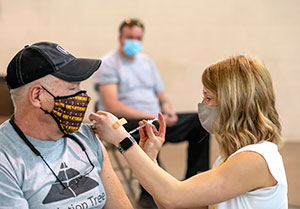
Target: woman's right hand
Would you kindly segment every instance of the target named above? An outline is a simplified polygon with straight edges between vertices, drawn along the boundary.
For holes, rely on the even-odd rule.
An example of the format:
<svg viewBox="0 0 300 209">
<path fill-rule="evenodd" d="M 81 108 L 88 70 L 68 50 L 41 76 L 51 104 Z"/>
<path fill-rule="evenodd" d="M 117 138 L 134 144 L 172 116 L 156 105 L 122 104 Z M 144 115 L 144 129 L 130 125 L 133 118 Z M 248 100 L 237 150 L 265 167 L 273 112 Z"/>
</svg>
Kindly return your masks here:
<svg viewBox="0 0 300 209">
<path fill-rule="evenodd" d="M 140 125 L 146 124 L 146 126 L 140 129 L 139 132 L 140 136 L 140 140 L 139 144 L 140 146 L 149 157 L 155 162 L 156 162 L 157 156 L 165 140 L 166 124 L 164 118 L 164 117 L 160 112 L 158 115 L 158 121 L 160 125 L 158 132 L 156 128 L 154 125 L 150 124 L 145 120 L 139 122 L 139 126 Z"/>
</svg>

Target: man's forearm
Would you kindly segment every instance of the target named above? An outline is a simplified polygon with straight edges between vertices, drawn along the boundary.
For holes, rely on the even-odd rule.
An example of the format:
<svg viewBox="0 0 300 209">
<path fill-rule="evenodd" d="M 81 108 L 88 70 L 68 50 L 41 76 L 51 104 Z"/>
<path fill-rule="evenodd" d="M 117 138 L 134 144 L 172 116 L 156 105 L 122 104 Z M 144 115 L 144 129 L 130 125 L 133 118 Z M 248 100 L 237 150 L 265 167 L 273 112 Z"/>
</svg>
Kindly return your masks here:
<svg viewBox="0 0 300 209">
<path fill-rule="evenodd" d="M 115 104 L 107 106 L 106 110 L 109 112 L 110 112 L 118 117 L 122 117 L 131 119 L 140 118 L 151 119 L 157 117 L 154 115 L 139 111 L 124 104 L 124 103 L 117 101 Z"/>
</svg>

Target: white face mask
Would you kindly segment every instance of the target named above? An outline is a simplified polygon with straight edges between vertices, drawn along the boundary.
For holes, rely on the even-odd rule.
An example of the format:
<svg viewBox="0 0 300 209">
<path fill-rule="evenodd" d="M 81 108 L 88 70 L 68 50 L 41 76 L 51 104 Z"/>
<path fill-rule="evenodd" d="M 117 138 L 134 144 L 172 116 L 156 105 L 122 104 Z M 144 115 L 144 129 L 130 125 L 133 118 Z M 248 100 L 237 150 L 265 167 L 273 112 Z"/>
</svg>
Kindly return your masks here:
<svg viewBox="0 0 300 209">
<path fill-rule="evenodd" d="M 214 124 L 220 112 L 220 108 L 217 106 L 211 106 L 205 105 L 201 103 L 199 103 L 198 106 L 198 113 L 199 119 L 204 129 L 210 133 L 213 133 Z"/>
</svg>

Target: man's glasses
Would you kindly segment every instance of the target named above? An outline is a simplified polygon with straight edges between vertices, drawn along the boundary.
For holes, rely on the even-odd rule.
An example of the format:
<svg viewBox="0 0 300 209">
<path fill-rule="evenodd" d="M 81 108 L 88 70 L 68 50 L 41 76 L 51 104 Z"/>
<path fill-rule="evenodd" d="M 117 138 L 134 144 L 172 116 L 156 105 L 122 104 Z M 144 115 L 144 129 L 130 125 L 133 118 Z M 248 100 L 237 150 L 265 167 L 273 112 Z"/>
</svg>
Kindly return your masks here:
<svg viewBox="0 0 300 209">
<path fill-rule="evenodd" d="M 144 31 L 144 25 L 142 21 L 138 19 L 134 19 L 128 18 L 124 20 L 121 24 L 119 28 L 119 32 L 122 32 L 123 27 L 127 26 L 131 27 L 134 26 L 138 26 L 142 28 Z"/>
<path fill-rule="evenodd" d="M 91 161 L 86 151 L 87 150 L 83 150 L 90 164 L 90 166 L 81 174 L 74 176 L 76 177 L 71 178 L 70 179 L 67 173 L 68 172 L 64 172 L 66 180 L 61 180 L 55 173 L 49 165 L 41 155 L 40 156 L 43 161 L 47 166 L 50 170 L 57 180 L 59 182 L 60 186 L 57 186 L 58 189 L 61 194 L 63 194 L 65 190 L 71 190 L 72 192 L 78 188 L 79 186 L 84 184 L 87 178 L 85 177 L 90 173 L 92 172 L 95 166 L 94 165 Z"/>
<path fill-rule="evenodd" d="M 18 126 L 15 124 L 14 119 L 14 115 L 12 115 L 12 116 L 9 122 L 10 122 L 14 129 L 17 133 L 34 153 L 41 158 L 46 165 L 50 170 L 60 184 L 62 188 L 59 188 L 60 193 L 61 193 L 68 189 L 72 190 L 71 192 L 76 189 L 79 185 L 84 184 L 87 178 L 86 177 L 88 174 L 92 172 L 95 166 L 94 165 L 87 154 L 85 146 L 78 140 L 78 138 L 73 135 L 71 135 L 67 134 L 63 136 L 74 140 L 81 148 L 84 152 L 90 164 L 90 167 L 82 174 L 81 174 L 74 178 L 68 179 L 68 176 L 66 176 L 68 180 L 67 183 L 63 183 L 63 182 L 55 173 L 49 165 L 41 154 L 30 142 Z"/>
<path fill-rule="evenodd" d="M 73 191 L 77 189 L 78 188 L 80 184 L 84 184 L 85 183 L 87 179 L 86 176 L 88 176 L 88 174 L 92 172 L 94 168 L 93 164 L 92 166 L 87 169 L 83 174 L 81 174 L 78 176 L 74 178 L 71 178 L 68 182 L 66 187 L 62 189 L 62 192 L 66 190 L 67 189 L 72 189 Z"/>
<path fill-rule="evenodd" d="M 124 24 L 129 25 L 136 25 L 142 27 L 143 27 L 143 24 L 141 20 L 137 19 L 125 19 L 124 22 Z"/>
</svg>

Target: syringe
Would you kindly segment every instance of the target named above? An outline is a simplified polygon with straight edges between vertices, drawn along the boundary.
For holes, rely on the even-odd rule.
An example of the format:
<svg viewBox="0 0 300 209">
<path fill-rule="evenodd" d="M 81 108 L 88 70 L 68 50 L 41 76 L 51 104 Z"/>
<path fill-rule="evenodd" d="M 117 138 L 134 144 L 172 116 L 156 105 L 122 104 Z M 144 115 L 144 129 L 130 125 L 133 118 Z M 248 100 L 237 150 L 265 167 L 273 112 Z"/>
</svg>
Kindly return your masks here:
<svg viewBox="0 0 300 209">
<path fill-rule="evenodd" d="M 147 124 L 144 124 L 130 131 L 129 134 L 131 134 L 137 131 L 145 126 Z M 146 121 L 151 124 L 158 119 L 156 118 L 152 119 Z"/>
</svg>

